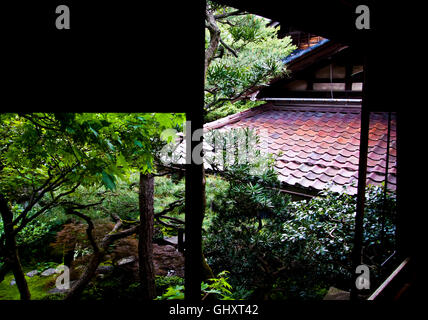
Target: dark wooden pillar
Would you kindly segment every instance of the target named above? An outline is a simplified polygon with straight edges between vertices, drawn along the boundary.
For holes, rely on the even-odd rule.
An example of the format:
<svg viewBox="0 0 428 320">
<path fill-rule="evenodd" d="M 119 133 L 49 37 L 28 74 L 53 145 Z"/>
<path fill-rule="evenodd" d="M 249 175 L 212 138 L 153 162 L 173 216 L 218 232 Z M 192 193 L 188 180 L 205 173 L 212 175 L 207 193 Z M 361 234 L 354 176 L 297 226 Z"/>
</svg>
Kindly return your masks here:
<svg viewBox="0 0 428 320">
<path fill-rule="evenodd" d="M 200 300 L 200 286 L 202 278 L 201 269 L 201 254 L 202 250 L 201 245 L 202 231 L 203 201 L 203 185 L 202 187 L 203 171 L 202 164 L 196 164 L 192 159 L 192 163 L 186 165 L 185 184 L 186 188 L 185 197 L 185 238 L 185 299 L 192 301 Z M 195 130 L 202 127 L 202 117 L 200 112 L 196 111 L 189 114 L 188 118 L 191 122 L 192 128 L 186 132 L 186 144 L 191 142 L 191 148 L 192 152 L 198 143 L 202 141 L 190 141 L 190 137 L 188 133 L 193 134 Z"/>
<path fill-rule="evenodd" d="M 195 163 L 193 160 L 186 164 L 185 183 L 186 190 L 185 193 L 185 300 L 190 301 L 199 301 L 201 298 L 201 288 L 202 274 L 201 270 L 202 236 L 203 200 L 203 169 L 202 164 Z M 204 14 L 205 10 L 205 1 L 199 1 L 200 23 L 200 29 L 198 41 L 200 45 L 199 66 L 200 73 L 198 74 L 199 80 L 199 86 L 191 90 L 193 96 L 187 101 L 192 107 L 190 111 L 186 113 L 187 117 L 187 121 L 191 122 L 190 128 L 186 128 L 186 145 L 190 144 L 186 151 L 186 157 L 190 157 L 194 150 L 202 141 L 201 135 L 195 135 L 198 137 L 194 142 L 192 138 L 195 131 L 203 127 L 204 79 L 204 70 L 205 18 Z"/>
<path fill-rule="evenodd" d="M 357 192 L 357 201 L 354 234 L 354 245 L 352 253 L 353 271 L 356 270 L 357 266 L 361 264 L 363 233 L 363 224 L 365 200 L 365 191 L 366 183 L 367 163 L 369 130 L 370 107 L 368 98 L 369 96 L 369 58 L 367 53 L 364 58 L 364 71 L 363 96 L 361 110 L 360 142 L 359 157 L 358 187 Z M 351 284 L 351 300 L 357 299 L 358 292 L 355 284 L 358 274 L 354 274 L 352 278 L 353 280 Z"/>
</svg>

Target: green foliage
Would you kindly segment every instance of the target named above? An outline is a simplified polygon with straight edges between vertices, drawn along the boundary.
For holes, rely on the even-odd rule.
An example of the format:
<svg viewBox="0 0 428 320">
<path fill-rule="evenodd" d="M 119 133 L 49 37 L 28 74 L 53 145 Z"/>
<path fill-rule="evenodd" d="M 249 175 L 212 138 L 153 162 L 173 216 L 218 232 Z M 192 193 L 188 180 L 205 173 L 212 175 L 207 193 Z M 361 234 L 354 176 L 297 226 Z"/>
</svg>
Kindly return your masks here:
<svg viewBox="0 0 428 320">
<path fill-rule="evenodd" d="M 25 276 L 31 295 L 31 300 L 37 300 L 46 299 L 49 294 L 47 292 L 55 286 L 51 284 L 57 275 L 55 274 L 47 277 L 35 276 L 31 277 Z M 0 300 L 20 300 L 20 295 L 16 284 L 12 286 L 10 284 L 11 280 L 14 279 L 14 274 L 10 273 L 5 276 L 5 278 L 0 284 Z M 25 272 L 31 271 L 32 270 L 26 267 Z"/>
<path fill-rule="evenodd" d="M 155 152 L 164 144 L 160 136 L 163 130 L 171 128 L 180 130 L 184 119 L 184 114 L 152 114 L 90 113 L 34 113 L 32 114 L 1 114 L 0 141 L 2 146 L 0 159 L 2 164 L 0 172 L 0 192 L 8 197 L 9 201 L 22 201 L 23 196 L 30 198 L 30 191 L 42 187 L 46 181 L 65 174 L 64 182 L 52 190 L 52 197 L 60 192 L 59 187 L 63 188 L 73 185 L 78 182 L 85 186 L 92 186 L 103 183 L 106 188 L 113 190 L 116 186 L 116 178 L 126 179 L 129 167 L 133 167 L 143 172 L 152 171 Z"/>
<path fill-rule="evenodd" d="M 233 300 L 231 291 L 232 287 L 228 282 L 228 278 L 226 276 L 228 272 L 227 271 L 223 271 L 218 274 L 216 278 L 209 279 L 210 283 L 201 282 L 202 299 L 209 294 L 214 294 L 221 300 Z M 184 284 L 174 284 L 169 286 L 163 294 L 159 296 L 157 296 L 155 300 L 167 300 L 184 299 Z"/>
<path fill-rule="evenodd" d="M 156 300 L 173 300 L 178 299 L 183 300 L 184 298 L 184 285 L 178 285 L 174 286 L 168 287 L 166 292 L 160 296 L 156 297 L 155 301 Z"/>
<path fill-rule="evenodd" d="M 30 261 L 39 253 L 49 248 L 46 241 L 57 228 L 59 221 L 65 222 L 62 205 L 71 202 L 85 205 L 88 199 L 100 199 L 99 189 L 102 185 L 111 192 L 117 188 L 119 181 L 128 181 L 132 170 L 138 170 L 142 172 L 152 172 L 154 168 L 154 158 L 157 152 L 165 143 L 161 138 L 162 131 L 171 128 L 180 130 L 184 119 L 184 114 L 152 114 L 142 113 L 138 114 L 102 113 L 37 113 L 25 114 L 1 113 L 0 118 L 0 193 L 7 201 L 13 213 L 17 240 L 22 255 Z M 104 216 L 110 212 L 97 211 L 91 207 L 91 214 Z M 51 220 L 43 221 L 43 214 L 51 216 Z M 0 237 L 5 232 L 1 224 Z M 4 237 L 2 237 L 0 245 L 4 246 Z M 125 214 L 131 213 L 126 209 Z"/>
<path fill-rule="evenodd" d="M 278 256 L 282 258 L 283 245 L 281 241 L 281 225 L 289 219 L 289 215 L 286 209 L 290 198 L 274 189 L 279 184 L 275 172 L 269 167 L 256 176 L 249 175 L 250 164 L 229 167 L 227 173 L 229 188 L 223 195 L 219 195 L 215 201 L 214 210 L 217 214 L 213 219 L 204 244 L 204 251 L 211 267 L 215 270 L 226 267 L 231 273 L 231 284 L 235 287 L 243 287 L 242 293 L 246 296 L 246 291 L 251 291 L 257 286 L 267 282 L 264 277 L 260 275 L 260 267 L 264 267 L 259 260 L 259 257 L 274 269 L 278 264 Z"/>
<path fill-rule="evenodd" d="M 290 204 L 291 221 L 283 226 L 283 241 L 291 247 L 299 247 L 300 260 L 305 260 L 306 265 L 311 264 L 320 276 L 332 278 L 346 278 L 350 276 L 352 264 L 350 258 L 353 241 L 353 230 L 355 221 L 356 199 L 344 193 L 340 194 L 324 191 L 321 195 L 307 202 L 303 201 Z M 372 268 L 372 275 L 376 274 L 382 262 L 392 253 L 394 246 L 395 223 L 394 218 L 396 202 L 394 193 L 388 193 L 384 203 L 384 191 L 383 187 L 369 186 L 366 190 L 366 196 L 364 222 L 363 262 Z M 380 235 L 382 226 L 381 218 L 383 214 L 385 218 L 385 237 L 382 244 Z M 303 258 L 309 256 L 313 257 L 311 259 Z"/>
<path fill-rule="evenodd" d="M 225 268 L 230 271 L 230 282 L 236 289 L 234 298 L 240 293 L 244 297 L 278 299 L 320 299 L 330 285 L 348 289 L 352 270 L 350 256 L 352 249 L 356 199 L 352 196 L 325 191 L 309 201 L 290 202 L 288 197 L 272 188 L 279 186 L 274 173 L 269 168 L 261 174 L 255 176 L 249 173 L 251 164 L 229 166 L 226 171 L 229 187 L 217 195 L 213 202 L 212 209 L 214 215 L 204 243 L 204 252 L 210 265 L 214 271 Z M 384 201 L 383 187 L 368 186 L 366 193 L 366 200 L 364 224 L 363 262 L 371 268 L 373 284 L 379 275 L 381 263 L 393 252 L 394 244 L 395 222 L 393 218 L 395 211 L 395 195 L 388 192 Z M 382 214 L 385 216 L 384 226 L 385 230 L 383 243 L 381 239 Z"/>
<path fill-rule="evenodd" d="M 38 241 L 44 237 L 44 236 L 50 232 L 51 228 L 51 224 L 44 222 L 35 220 L 27 225 L 25 228 L 23 228 L 16 240 L 18 246 L 26 245 L 30 245 L 37 241 Z"/>
<path fill-rule="evenodd" d="M 87 301 L 121 301 L 138 300 L 141 295 L 140 290 L 140 285 L 125 272 L 116 268 L 111 274 L 107 274 L 102 278 L 94 278 L 82 293 L 81 299 Z"/>
<path fill-rule="evenodd" d="M 212 282 L 210 284 L 202 283 L 201 290 L 206 294 L 213 293 L 218 295 L 221 297 L 220 300 L 232 300 L 231 295 L 232 297 L 232 292 L 229 290 L 233 287 L 227 282 L 228 278 L 224 277 L 230 272 L 224 270 L 217 275 L 217 278 L 212 278 L 208 280 Z"/>
<path fill-rule="evenodd" d="M 44 261 L 36 263 L 35 267 L 39 272 L 43 272 L 45 270 L 49 268 L 56 268 L 58 265 L 58 263 L 54 262 L 49 262 Z"/>
<path fill-rule="evenodd" d="M 180 285 L 184 285 L 184 279 L 180 277 L 176 276 L 162 276 L 156 275 L 155 280 L 156 291 L 160 294 L 165 291 L 169 287 L 174 287 Z"/>
<path fill-rule="evenodd" d="M 41 218 L 30 221 L 16 236 L 16 241 L 21 258 L 22 264 L 31 265 L 42 259 L 54 259 L 56 258 L 51 256 L 51 251 L 49 247 L 49 243 L 52 242 L 55 237 L 56 232 L 59 230 L 61 223 L 54 218 L 49 218 L 43 217 L 43 219 Z M 16 218 L 22 210 L 21 206 L 16 205 L 12 209 Z M 0 236 L 4 235 L 3 223 L 0 218 Z M 0 261 L 4 258 L 0 257 Z"/>
<path fill-rule="evenodd" d="M 208 122 L 214 121 L 232 114 L 238 113 L 265 103 L 264 101 L 256 101 L 240 100 L 233 103 L 229 102 L 227 102 L 223 105 L 215 109 L 214 109 L 205 116 L 205 121 Z"/>
<path fill-rule="evenodd" d="M 268 20 L 251 14 L 233 15 L 216 20 L 223 43 L 219 45 L 215 53 L 215 58 L 208 67 L 205 86 L 205 105 L 209 106 L 207 112 L 221 106 L 226 101 L 231 101 L 241 97 L 248 89 L 268 83 L 271 79 L 283 75 L 286 71 L 282 60 L 292 52 L 296 47 L 292 45 L 289 36 L 282 39 L 277 38 L 278 28 L 267 27 Z M 234 11 L 235 9 L 210 3 L 214 15 L 220 15 Z M 205 48 L 210 46 L 210 34 L 207 29 L 206 33 Z M 208 116 L 211 120 L 217 116 Z"/>
</svg>

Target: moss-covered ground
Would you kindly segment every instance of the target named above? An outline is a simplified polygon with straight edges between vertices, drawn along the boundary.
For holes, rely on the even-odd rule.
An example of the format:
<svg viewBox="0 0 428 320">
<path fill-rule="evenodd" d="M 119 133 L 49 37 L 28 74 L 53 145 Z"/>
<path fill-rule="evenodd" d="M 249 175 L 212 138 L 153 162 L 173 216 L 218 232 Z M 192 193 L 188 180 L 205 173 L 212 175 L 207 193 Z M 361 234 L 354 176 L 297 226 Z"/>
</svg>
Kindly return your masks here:
<svg viewBox="0 0 428 320">
<path fill-rule="evenodd" d="M 47 292 L 51 289 L 55 287 L 55 280 L 56 274 L 46 277 L 42 277 L 38 275 L 31 277 L 26 276 L 27 281 L 31 295 L 31 300 L 40 300 L 46 297 L 48 294 Z M 0 284 L 0 300 L 19 300 L 20 298 L 19 292 L 16 284 L 12 286 L 10 283 L 14 277 L 14 276 L 11 272 L 5 276 L 5 278 Z M 25 270 L 24 268 L 24 272 L 32 271 L 31 269 Z"/>
</svg>

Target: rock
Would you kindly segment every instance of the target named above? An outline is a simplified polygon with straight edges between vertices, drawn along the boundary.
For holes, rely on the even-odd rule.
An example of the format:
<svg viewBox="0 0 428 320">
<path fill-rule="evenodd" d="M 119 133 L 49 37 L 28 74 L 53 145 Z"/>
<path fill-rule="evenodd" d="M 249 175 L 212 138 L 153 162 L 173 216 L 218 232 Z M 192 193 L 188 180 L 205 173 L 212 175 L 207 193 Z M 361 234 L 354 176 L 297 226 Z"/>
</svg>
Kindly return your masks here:
<svg viewBox="0 0 428 320">
<path fill-rule="evenodd" d="M 154 270 L 156 275 L 167 276 L 175 276 L 184 277 L 184 257 L 182 253 L 176 250 L 175 246 L 169 245 L 159 245 L 155 243 L 153 245 L 153 258 Z M 134 256 L 127 257 L 122 259 L 118 261 L 118 268 L 128 274 L 132 274 L 132 277 L 137 281 L 139 277 L 139 269 L 138 256 L 134 255 Z"/>
<path fill-rule="evenodd" d="M 54 268 L 50 268 L 45 270 L 41 273 L 41 276 L 46 277 L 50 276 L 56 273 L 58 273 L 56 269 Z"/>
<path fill-rule="evenodd" d="M 334 287 L 330 287 L 329 290 L 325 296 L 324 296 L 323 300 L 350 300 L 350 292 L 345 291 Z"/>
<path fill-rule="evenodd" d="M 33 270 L 25 274 L 29 277 L 32 277 L 40 273 L 39 272 L 38 270 Z"/>
<path fill-rule="evenodd" d="M 16 283 L 15 279 L 12 279 L 10 283 L 11 286 L 15 285 Z"/>
<path fill-rule="evenodd" d="M 138 281 L 139 279 L 139 269 L 138 258 L 135 256 L 129 256 L 131 257 L 124 258 L 118 261 L 117 265 L 117 269 L 118 273 L 122 275 L 122 277 L 132 279 L 132 281 Z"/>
<path fill-rule="evenodd" d="M 104 274 L 112 272 L 114 269 L 114 267 L 110 265 L 107 265 L 103 266 L 99 266 L 97 269 L 97 273 L 102 274 Z"/>
<path fill-rule="evenodd" d="M 176 245 L 178 244 L 178 237 L 176 236 L 171 236 L 173 237 L 165 238 L 164 240 L 173 244 Z"/>
<path fill-rule="evenodd" d="M 125 258 L 120 259 L 117 263 L 117 265 L 121 266 L 122 265 L 131 263 L 136 261 L 136 257 L 134 256 L 130 256 Z"/>
<path fill-rule="evenodd" d="M 177 251 L 174 247 L 170 245 L 160 246 L 156 244 L 153 244 L 153 261 L 156 275 L 169 276 L 176 275 L 174 276 L 184 277 L 184 258 L 183 254 Z"/>
<path fill-rule="evenodd" d="M 178 245 L 178 236 L 171 236 L 173 237 L 168 237 L 163 240 L 165 240 L 175 245 Z M 183 234 L 183 241 L 185 241 L 185 237 Z"/>
</svg>

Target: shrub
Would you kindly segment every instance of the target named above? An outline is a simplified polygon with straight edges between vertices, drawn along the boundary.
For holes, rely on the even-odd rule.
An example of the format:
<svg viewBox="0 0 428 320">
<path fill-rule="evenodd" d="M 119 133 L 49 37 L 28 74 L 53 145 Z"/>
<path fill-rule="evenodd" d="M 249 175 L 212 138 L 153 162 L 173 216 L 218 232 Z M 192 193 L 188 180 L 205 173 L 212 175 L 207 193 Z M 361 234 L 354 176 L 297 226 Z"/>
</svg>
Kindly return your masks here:
<svg viewBox="0 0 428 320">
<path fill-rule="evenodd" d="M 245 291 L 251 291 L 258 287 L 269 286 L 273 279 L 275 271 L 282 267 L 283 245 L 281 241 L 281 225 L 289 219 L 289 214 L 286 209 L 290 198 L 286 195 L 272 188 L 279 185 L 275 172 L 272 168 L 268 168 L 257 176 L 250 176 L 248 172 L 250 168 L 246 165 L 238 165 L 229 167 L 227 174 L 229 183 L 228 190 L 216 198 L 213 210 L 217 211 L 206 237 L 204 248 L 208 262 L 215 272 L 225 268 L 230 271 L 230 279 L 232 286 L 246 289 L 240 291 L 246 296 Z"/>
<path fill-rule="evenodd" d="M 204 252 L 214 272 L 226 268 L 231 272 L 230 283 L 247 297 L 250 291 L 252 298 L 267 299 L 313 299 L 322 298 L 327 288 L 332 285 L 349 290 L 352 270 L 351 256 L 356 203 L 356 198 L 344 193 L 340 194 L 326 191 L 309 201 L 290 202 L 289 197 L 271 188 L 279 185 L 274 173 L 269 169 L 257 176 L 250 176 L 246 165 L 229 167 L 228 172 L 229 189 L 216 197 L 213 210 L 217 213 L 212 220 L 212 226 L 208 231 L 204 245 Z M 395 215 L 395 194 L 387 192 L 385 200 L 382 187 L 369 186 L 366 191 L 366 199 L 364 225 L 363 262 L 371 268 L 371 277 L 373 285 L 378 279 L 380 264 L 394 251 Z M 381 243 L 382 215 L 384 218 L 384 239 Z"/>
<path fill-rule="evenodd" d="M 166 291 L 169 287 L 183 286 L 184 284 L 184 279 L 180 277 L 176 276 L 161 276 L 157 275 L 155 280 L 156 288 L 157 295 L 162 295 L 162 293 Z"/>
<path fill-rule="evenodd" d="M 209 283 L 203 282 L 201 284 L 201 288 L 202 300 L 206 299 L 210 295 L 215 297 L 221 300 L 233 300 L 232 295 L 233 295 L 231 291 L 232 287 L 227 281 L 229 279 L 225 276 L 229 271 L 223 271 L 218 274 L 216 278 L 209 279 Z M 157 296 L 155 300 L 163 300 L 184 299 L 184 286 L 180 280 L 178 284 L 172 283 L 161 296 Z M 170 280 L 167 282 L 175 282 L 175 278 L 174 280 Z"/>
<path fill-rule="evenodd" d="M 50 245 L 64 256 L 70 251 L 74 252 L 74 259 L 71 271 L 71 278 L 78 278 L 83 269 L 82 267 L 89 261 L 90 255 L 92 252 L 92 247 L 87 238 L 86 231 L 87 225 L 83 223 L 77 223 L 73 222 L 64 225 L 63 229 L 57 233 L 56 239 L 57 240 Z M 135 235 L 130 236 L 122 239 L 120 239 L 110 246 L 106 254 L 105 259 L 109 264 L 114 264 L 121 259 L 132 255 L 137 256 L 138 242 Z M 108 233 L 113 229 L 114 224 L 104 220 L 94 221 L 94 228 L 93 233 L 95 241 L 98 242 Z"/>
<path fill-rule="evenodd" d="M 303 262 L 310 269 L 314 276 L 344 286 L 351 277 L 351 274 L 355 272 L 352 268 L 351 254 L 353 243 L 356 203 L 355 197 L 350 196 L 345 193 L 339 194 L 324 190 L 320 196 L 307 201 L 291 203 L 290 208 L 291 219 L 289 223 L 283 225 L 283 240 L 290 247 L 298 248 L 296 259 Z M 371 268 L 371 278 L 375 278 L 379 272 L 380 265 L 394 250 L 395 223 L 394 219 L 396 207 L 395 194 L 387 192 L 384 202 L 384 187 L 368 186 L 366 190 L 366 196 L 364 220 L 363 251 L 362 261 Z M 384 225 L 384 241 L 381 243 L 382 214 L 385 218 Z"/>
<path fill-rule="evenodd" d="M 41 259 L 55 260 L 56 257 L 52 255 L 49 245 L 55 238 L 55 234 L 58 230 L 60 226 L 55 221 L 55 219 L 50 219 L 39 217 L 31 221 L 16 235 L 16 242 L 19 250 L 21 262 L 26 265 L 30 265 Z M 16 204 L 12 209 L 14 213 L 21 212 L 22 207 Z M 0 237 L 3 232 L 3 223 L 0 218 Z M 31 216 L 32 212 L 29 213 Z"/>
</svg>

